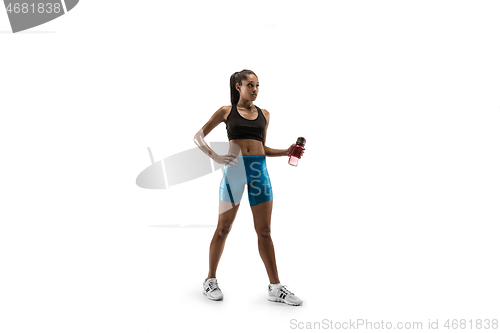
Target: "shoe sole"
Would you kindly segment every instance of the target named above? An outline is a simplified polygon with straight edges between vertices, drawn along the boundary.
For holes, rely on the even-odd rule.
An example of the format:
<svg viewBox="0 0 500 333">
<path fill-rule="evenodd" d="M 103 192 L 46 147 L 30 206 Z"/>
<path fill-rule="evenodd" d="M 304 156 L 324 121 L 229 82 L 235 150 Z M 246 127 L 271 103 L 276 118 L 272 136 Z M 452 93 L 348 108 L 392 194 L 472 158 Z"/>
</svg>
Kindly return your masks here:
<svg viewBox="0 0 500 333">
<path fill-rule="evenodd" d="M 204 290 L 202 293 L 210 300 L 217 301 L 223 300 L 223 296 L 220 298 L 212 298 L 208 295 L 207 294 Z"/>
<path fill-rule="evenodd" d="M 288 305 L 295 306 L 299 306 L 303 303 L 302 302 L 298 304 L 291 303 L 284 300 L 278 297 L 268 297 L 268 300 L 274 302 L 279 302 L 284 303 Z"/>
</svg>

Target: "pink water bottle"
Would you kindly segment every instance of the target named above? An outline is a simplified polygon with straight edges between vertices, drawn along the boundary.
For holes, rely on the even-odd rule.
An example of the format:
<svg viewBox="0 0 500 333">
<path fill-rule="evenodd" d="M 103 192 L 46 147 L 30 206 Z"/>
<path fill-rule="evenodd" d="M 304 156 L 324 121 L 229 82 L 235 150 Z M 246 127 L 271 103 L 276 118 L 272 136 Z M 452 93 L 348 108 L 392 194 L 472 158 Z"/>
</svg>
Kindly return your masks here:
<svg viewBox="0 0 500 333">
<path fill-rule="evenodd" d="M 305 149 L 304 146 L 306 142 L 305 138 L 301 137 L 299 137 L 296 142 L 296 144 L 293 149 L 289 155 L 290 156 L 289 161 L 288 163 L 293 166 L 297 166 L 298 162 L 303 150 Z"/>
</svg>

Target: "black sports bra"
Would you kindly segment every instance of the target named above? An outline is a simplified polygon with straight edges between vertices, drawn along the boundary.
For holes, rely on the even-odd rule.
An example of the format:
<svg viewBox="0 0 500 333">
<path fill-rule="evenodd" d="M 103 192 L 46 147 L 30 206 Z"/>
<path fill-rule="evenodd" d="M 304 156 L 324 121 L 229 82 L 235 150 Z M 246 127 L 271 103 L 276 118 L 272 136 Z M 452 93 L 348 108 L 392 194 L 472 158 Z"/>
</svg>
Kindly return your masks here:
<svg viewBox="0 0 500 333">
<path fill-rule="evenodd" d="M 260 108 L 256 106 L 258 113 L 257 119 L 251 120 L 247 119 L 241 116 L 237 110 L 235 103 L 232 107 L 230 112 L 227 117 L 226 122 L 227 135 L 229 140 L 236 139 L 252 139 L 256 140 L 263 141 L 263 135 L 265 130 L 266 122 L 267 122 Z"/>
</svg>

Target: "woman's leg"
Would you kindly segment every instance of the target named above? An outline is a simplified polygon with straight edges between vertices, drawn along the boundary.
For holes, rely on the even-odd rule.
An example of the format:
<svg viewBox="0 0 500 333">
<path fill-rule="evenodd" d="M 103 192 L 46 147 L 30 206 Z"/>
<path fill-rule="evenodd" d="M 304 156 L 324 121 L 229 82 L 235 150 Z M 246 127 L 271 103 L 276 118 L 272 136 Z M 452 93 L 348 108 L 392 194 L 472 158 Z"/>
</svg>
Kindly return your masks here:
<svg viewBox="0 0 500 333">
<path fill-rule="evenodd" d="M 218 225 L 213 237 L 210 245 L 209 258 L 209 270 L 207 279 L 216 277 L 216 270 L 223 251 L 226 239 L 231 227 L 234 220 L 239 207 L 239 203 L 224 202 L 226 201 L 219 200 L 219 214 Z"/>
<path fill-rule="evenodd" d="M 278 275 L 273 244 L 271 237 L 271 233 L 270 228 L 272 208 L 273 200 L 268 200 L 270 201 L 263 202 L 253 206 L 251 208 L 253 214 L 255 230 L 256 230 L 258 238 L 258 245 L 259 253 L 265 265 L 271 284 L 275 284 L 280 283 Z"/>
</svg>

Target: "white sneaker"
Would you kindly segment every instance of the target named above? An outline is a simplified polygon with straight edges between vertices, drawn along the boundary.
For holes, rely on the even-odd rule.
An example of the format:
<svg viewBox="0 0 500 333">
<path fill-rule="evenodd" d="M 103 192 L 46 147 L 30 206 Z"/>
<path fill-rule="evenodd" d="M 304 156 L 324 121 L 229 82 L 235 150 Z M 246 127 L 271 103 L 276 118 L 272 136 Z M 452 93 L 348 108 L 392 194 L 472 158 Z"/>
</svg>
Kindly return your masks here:
<svg viewBox="0 0 500 333">
<path fill-rule="evenodd" d="M 218 286 L 216 278 L 210 278 L 203 282 L 203 294 L 207 296 L 210 300 L 218 301 L 223 299 L 223 295 L 222 292 Z"/>
<path fill-rule="evenodd" d="M 285 303 L 289 305 L 298 306 L 302 304 L 303 302 L 300 298 L 296 296 L 286 288 L 286 285 L 281 285 L 281 283 L 278 287 L 274 288 L 273 289 L 269 283 L 268 290 L 268 300 L 271 301 L 277 302 L 281 302 Z"/>
</svg>

